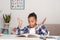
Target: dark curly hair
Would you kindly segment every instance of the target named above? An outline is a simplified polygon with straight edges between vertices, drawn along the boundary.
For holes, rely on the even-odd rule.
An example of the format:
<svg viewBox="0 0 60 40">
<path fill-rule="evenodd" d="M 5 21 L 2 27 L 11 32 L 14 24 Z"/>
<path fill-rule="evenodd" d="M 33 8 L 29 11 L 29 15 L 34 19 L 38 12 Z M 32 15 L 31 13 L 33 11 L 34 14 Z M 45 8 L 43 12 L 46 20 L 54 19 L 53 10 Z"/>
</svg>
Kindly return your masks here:
<svg viewBox="0 0 60 40">
<path fill-rule="evenodd" d="M 28 18 L 32 17 L 36 17 L 34 18 L 37 19 L 37 15 L 33 12 L 29 14 L 28 17 Z"/>
</svg>

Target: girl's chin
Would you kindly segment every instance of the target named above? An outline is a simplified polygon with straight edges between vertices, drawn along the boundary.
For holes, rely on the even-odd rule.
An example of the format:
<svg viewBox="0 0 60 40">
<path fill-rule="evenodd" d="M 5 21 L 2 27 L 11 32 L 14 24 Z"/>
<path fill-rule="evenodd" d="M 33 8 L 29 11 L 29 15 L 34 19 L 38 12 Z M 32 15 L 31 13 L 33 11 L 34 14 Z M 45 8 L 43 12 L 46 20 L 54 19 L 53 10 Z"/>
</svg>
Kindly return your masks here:
<svg viewBox="0 0 60 40">
<path fill-rule="evenodd" d="M 30 26 L 30 28 L 34 28 L 34 26 Z"/>
</svg>

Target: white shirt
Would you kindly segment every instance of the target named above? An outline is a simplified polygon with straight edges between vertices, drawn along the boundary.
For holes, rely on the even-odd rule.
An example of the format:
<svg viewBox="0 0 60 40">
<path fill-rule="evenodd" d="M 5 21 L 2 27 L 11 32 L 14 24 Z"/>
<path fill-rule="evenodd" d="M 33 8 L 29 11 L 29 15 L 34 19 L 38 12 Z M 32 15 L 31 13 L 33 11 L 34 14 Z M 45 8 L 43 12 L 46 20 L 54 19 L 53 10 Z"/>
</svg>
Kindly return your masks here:
<svg viewBox="0 0 60 40">
<path fill-rule="evenodd" d="M 35 28 L 31 28 L 29 31 L 29 34 L 35 34 Z"/>
</svg>

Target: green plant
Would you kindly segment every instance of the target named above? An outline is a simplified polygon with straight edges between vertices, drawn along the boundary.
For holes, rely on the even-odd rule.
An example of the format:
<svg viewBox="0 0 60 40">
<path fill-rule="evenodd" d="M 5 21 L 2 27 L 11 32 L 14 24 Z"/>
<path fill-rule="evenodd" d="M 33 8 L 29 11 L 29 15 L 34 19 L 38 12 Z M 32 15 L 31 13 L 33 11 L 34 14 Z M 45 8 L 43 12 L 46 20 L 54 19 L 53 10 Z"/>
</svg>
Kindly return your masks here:
<svg viewBox="0 0 60 40">
<path fill-rule="evenodd" d="M 5 14 L 5 16 L 3 13 L 3 18 L 5 22 L 5 23 L 9 23 L 11 19 L 11 15 L 9 15 Z"/>
</svg>

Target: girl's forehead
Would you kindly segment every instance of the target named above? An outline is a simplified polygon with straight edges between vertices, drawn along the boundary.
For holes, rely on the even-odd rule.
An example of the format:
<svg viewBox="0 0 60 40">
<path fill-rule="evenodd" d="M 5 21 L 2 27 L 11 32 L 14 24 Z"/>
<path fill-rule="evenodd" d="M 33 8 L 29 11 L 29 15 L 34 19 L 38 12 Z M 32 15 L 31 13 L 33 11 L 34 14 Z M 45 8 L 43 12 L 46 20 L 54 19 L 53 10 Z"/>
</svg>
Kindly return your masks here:
<svg viewBox="0 0 60 40">
<path fill-rule="evenodd" d="M 35 17 L 30 17 L 27 19 L 35 19 Z"/>
<path fill-rule="evenodd" d="M 28 21 L 35 21 L 33 20 L 37 21 L 38 20 L 34 18 L 36 17 L 30 17 L 29 16 Z"/>
</svg>

